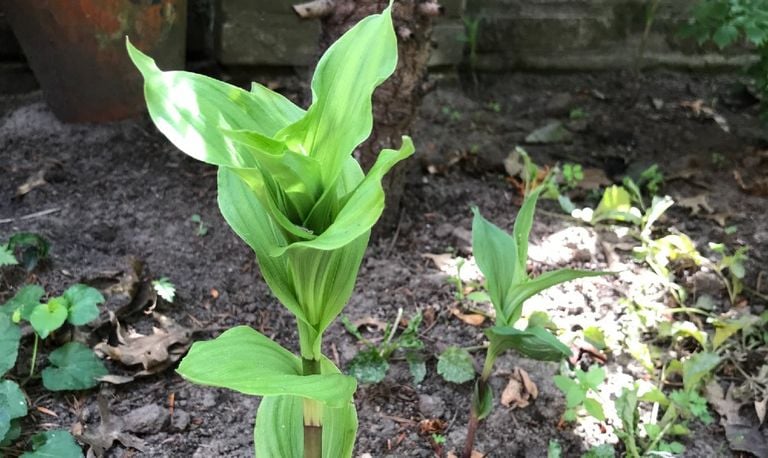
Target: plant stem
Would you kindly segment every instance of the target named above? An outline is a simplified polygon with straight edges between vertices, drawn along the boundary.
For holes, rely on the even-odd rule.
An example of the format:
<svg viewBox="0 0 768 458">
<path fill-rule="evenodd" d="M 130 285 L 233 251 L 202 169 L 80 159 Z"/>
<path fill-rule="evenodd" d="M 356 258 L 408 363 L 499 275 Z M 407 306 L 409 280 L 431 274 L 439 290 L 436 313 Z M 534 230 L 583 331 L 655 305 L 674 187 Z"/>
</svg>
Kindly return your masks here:
<svg viewBox="0 0 768 458">
<path fill-rule="evenodd" d="M 462 458 L 471 458 L 473 450 L 476 432 L 479 425 L 479 420 L 478 416 L 475 411 L 475 409 L 471 409 L 470 417 L 468 425 L 467 436 L 464 449 L 463 451 Z"/>
<path fill-rule="evenodd" d="M 480 421 L 480 414 L 477 410 L 480 399 L 475 399 L 481 390 L 477 388 L 474 393 L 470 412 L 470 416 L 467 429 L 467 434 L 462 458 L 471 458 L 476 434 Z M 492 373 L 496 357 L 495 349 L 489 347 L 487 351 L 483 368 L 477 384 L 485 389 L 491 389 L 487 385 L 489 379 Z"/>
<path fill-rule="evenodd" d="M 29 378 L 33 377 L 36 365 L 36 361 L 38 348 L 38 341 L 39 339 L 37 333 L 34 333 L 34 338 L 33 351 L 31 361 L 29 376 Z"/>
<path fill-rule="evenodd" d="M 322 458 L 322 424 L 323 408 L 322 404 L 315 400 L 304 398 L 304 458 Z M 313 375 L 321 373 L 320 360 L 302 358 L 303 375 Z"/>
</svg>

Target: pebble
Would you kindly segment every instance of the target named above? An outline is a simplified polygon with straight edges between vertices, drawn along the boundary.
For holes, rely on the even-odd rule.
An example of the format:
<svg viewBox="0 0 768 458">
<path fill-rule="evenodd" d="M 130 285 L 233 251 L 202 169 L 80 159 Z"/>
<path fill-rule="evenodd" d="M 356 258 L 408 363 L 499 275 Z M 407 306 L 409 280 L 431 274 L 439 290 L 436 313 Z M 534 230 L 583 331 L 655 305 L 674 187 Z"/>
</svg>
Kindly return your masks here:
<svg viewBox="0 0 768 458">
<path fill-rule="evenodd" d="M 422 394 L 419 397 L 419 410 L 425 417 L 434 419 L 443 417 L 445 410 L 445 404 L 443 400 L 437 396 Z"/>
<path fill-rule="evenodd" d="M 206 391 L 202 399 L 202 406 L 206 408 L 210 408 L 216 406 L 217 404 L 217 398 L 216 394 L 210 391 Z"/>
<path fill-rule="evenodd" d="M 173 416 L 171 419 L 171 428 L 178 431 L 182 431 L 186 430 L 190 423 L 191 419 L 189 413 L 183 410 L 179 409 L 175 409 Z"/>
<path fill-rule="evenodd" d="M 169 414 L 168 410 L 156 404 L 149 404 L 135 409 L 123 417 L 125 424 L 125 428 L 128 432 L 150 434 L 161 431 L 169 419 Z"/>
</svg>

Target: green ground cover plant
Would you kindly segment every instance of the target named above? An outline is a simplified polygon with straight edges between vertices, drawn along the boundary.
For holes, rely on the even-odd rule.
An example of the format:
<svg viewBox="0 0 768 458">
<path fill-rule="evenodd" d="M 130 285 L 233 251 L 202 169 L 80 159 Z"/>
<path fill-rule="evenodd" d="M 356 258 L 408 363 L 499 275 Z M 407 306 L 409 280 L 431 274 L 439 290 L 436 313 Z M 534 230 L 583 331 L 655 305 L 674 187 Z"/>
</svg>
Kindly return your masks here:
<svg viewBox="0 0 768 458">
<path fill-rule="evenodd" d="M 232 389 L 250 395 L 263 396 L 258 410 L 254 434 L 256 454 L 261 457 L 340 457 L 352 455 L 358 419 L 352 398 L 357 380 L 342 373 L 322 352 L 322 335 L 344 307 L 352 292 L 371 229 L 382 213 L 385 198 L 380 179 L 397 163 L 415 151 L 410 138 L 404 136 L 400 150 L 384 149 L 366 176 L 351 152 L 370 135 L 373 123 L 371 97 L 375 88 L 392 74 L 397 64 L 397 44 L 389 6 L 383 12 L 363 19 L 333 44 L 319 60 L 312 82 L 313 103 L 306 111 L 264 86 L 254 83 L 250 92 L 191 72 L 162 72 L 151 59 L 128 43 L 128 52 L 145 79 L 145 95 L 151 117 L 160 131 L 187 155 L 218 167 L 219 208 L 230 226 L 254 250 L 262 274 L 274 295 L 297 318 L 299 355 L 249 327 L 237 326 L 211 341 L 195 343 L 177 370 L 183 377 L 195 383 Z"/>
</svg>

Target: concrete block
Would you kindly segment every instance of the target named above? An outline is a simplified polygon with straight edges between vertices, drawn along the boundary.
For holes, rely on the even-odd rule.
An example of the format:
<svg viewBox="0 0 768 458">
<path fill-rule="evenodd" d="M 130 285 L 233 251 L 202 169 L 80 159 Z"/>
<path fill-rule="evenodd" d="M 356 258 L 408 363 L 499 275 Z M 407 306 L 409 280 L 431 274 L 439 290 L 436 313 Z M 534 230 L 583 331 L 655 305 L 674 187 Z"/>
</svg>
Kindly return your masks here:
<svg viewBox="0 0 768 458">
<path fill-rule="evenodd" d="M 465 28 L 463 22 L 458 20 L 447 22 L 443 22 L 433 25 L 432 38 L 433 45 L 428 63 L 429 66 L 434 66 L 457 65 L 462 61 L 465 44 L 463 38 L 465 35 Z"/>
<path fill-rule="evenodd" d="M 274 6 L 280 2 L 259 2 L 239 0 L 222 0 L 215 29 L 216 54 L 219 61 L 225 65 L 261 65 L 304 66 L 312 64 L 317 56 L 321 26 L 318 20 L 301 20 L 292 13 L 284 14 L 264 12 L 267 4 Z"/>
</svg>

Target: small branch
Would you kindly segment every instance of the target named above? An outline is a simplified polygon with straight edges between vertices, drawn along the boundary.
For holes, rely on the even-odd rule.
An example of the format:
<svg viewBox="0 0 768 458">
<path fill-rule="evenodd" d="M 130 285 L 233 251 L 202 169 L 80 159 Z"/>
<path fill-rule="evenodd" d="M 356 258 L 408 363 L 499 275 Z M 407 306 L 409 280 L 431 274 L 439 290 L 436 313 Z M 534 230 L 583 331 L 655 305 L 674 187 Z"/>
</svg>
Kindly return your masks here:
<svg viewBox="0 0 768 458">
<path fill-rule="evenodd" d="M 418 5 L 418 12 L 423 15 L 426 16 L 434 17 L 442 15 L 445 13 L 445 8 L 436 1 L 428 1 Z"/>
<path fill-rule="evenodd" d="M 314 0 L 308 2 L 297 4 L 292 6 L 293 11 L 301 18 L 304 19 L 320 18 L 329 15 L 333 10 L 335 5 L 333 0 Z"/>
<path fill-rule="evenodd" d="M 14 218 L 0 219 L 0 224 L 10 223 L 17 220 L 23 220 L 32 219 L 49 215 L 50 214 L 55 213 L 61 210 L 60 208 L 54 208 L 45 210 L 25 215 L 18 218 Z"/>
</svg>

